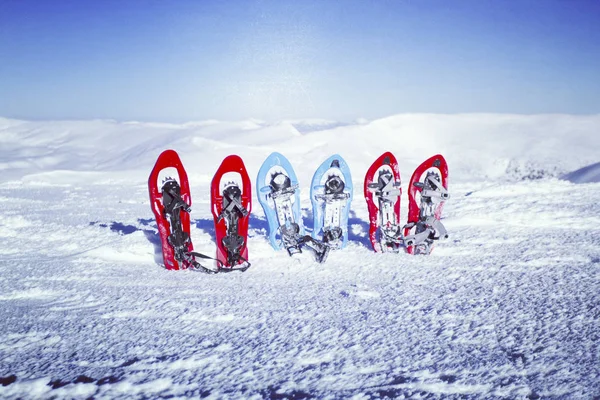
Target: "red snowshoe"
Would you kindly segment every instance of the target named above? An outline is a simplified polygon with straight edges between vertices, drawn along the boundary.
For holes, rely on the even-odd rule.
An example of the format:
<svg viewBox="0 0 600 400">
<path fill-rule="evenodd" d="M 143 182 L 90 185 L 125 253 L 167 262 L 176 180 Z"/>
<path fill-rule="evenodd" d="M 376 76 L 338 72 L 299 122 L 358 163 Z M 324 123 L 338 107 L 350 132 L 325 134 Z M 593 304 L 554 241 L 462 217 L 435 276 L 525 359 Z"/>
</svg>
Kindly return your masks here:
<svg viewBox="0 0 600 400">
<path fill-rule="evenodd" d="M 155 216 L 161 242 L 164 265 L 167 270 L 175 270 L 193 268 L 210 274 L 218 271 L 206 267 L 196 261 L 196 257 L 207 259 L 213 259 L 193 251 L 193 246 L 190 235 L 190 222 L 191 200 L 189 184 L 187 174 L 177 153 L 173 150 L 164 150 L 159 156 L 149 178 L 148 183 L 151 207 Z M 162 176 L 166 169 L 172 169 L 179 177 Z M 160 191 L 158 180 L 163 178 Z"/>
<path fill-rule="evenodd" d="M 193 251 L 193 246 L 190 237 L 190 218 L 189 211 L 191 204 L 189 184 L 186 172 L 178 155 L 174 150 L 165 150 L 158 158 L 149 178 L 148 182 L 151 207 L 154 213 L 161 241 L 164 265 L 166 269 L 175 270 L 187 268 L 185 261 L 179 261 L 175 259 L 175 251 Z M 181 232 L 182 245 L 177 250 L 171 245 L 170 240 L 172 234 L 169 216 L 175 216 Z M 159 173 L 166 168 L 175 168 L 178 174 L 178 179 L 169 177 L 162 183 L 160 190 L 158 185 Z"/>
<path fill-rule="evenodd" d="M 364 182 L 364 194 L 368 205 L 370 224 L 369 236 L 374 250 L 378 252 L 399 252 L 402 245 L 402 233 L 400 224 L 401 188 L 401 179 L 397 160 L 391 152 L 385 152 L 371 166 L 366 174 Z"/>
<path fill-rule="evenodd" d="M 247 242 L 249 220 L 251 209 L 251 183 L 242 159 L 236 155 L 230 155 L 223 160 L 212 181 L 211 190 L 211 207 L 215 225 L 217 250 L 217 259 L 224 264 L 220 271 L 225 272 L 235 270 L 240 270 L 244 271 L 249 268 Z"/>
</svg>

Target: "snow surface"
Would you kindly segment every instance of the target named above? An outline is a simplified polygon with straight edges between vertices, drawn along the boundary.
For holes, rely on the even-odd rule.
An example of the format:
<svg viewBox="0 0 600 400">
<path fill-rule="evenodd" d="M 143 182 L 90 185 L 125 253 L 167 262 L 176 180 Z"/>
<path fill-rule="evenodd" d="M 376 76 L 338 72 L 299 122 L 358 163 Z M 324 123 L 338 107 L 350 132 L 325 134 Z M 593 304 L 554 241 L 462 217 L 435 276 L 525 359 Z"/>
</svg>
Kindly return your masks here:
<svg viewBox="0 0 600 400">
<path fill-rule="evenodd" d="M 593 398 L 600 395 L 600 135 L 600 116 L 540 115 L 436 115 L 416 114 L 352 123 L 329 121 L 206 121 L 183 124 L 101 121 L 32 122 L 0 119 L 0 398 L 313 398 Z M 147 193 L 147 178 L 158 154 L 168 147 L 178 151 L 187 170 L 192 188 L 192 237 L 197 250 L 209 254 L 215 251 L 209 192 L 211 178 L 225 156 L 236 153 L 244 159 L 253 183 L 262 161 L 274 150 L 288 156 L 300 180 L 305 226 L 312 227 L 308 185 L 317 166 L 332 153 L 341 153 L 351 168 L 355 186 L 359 188 L 370 164 L 384 151 L 392 151 L 398 159 L 405 184 L 419 163 L 437 152 L 445 155 L 450 167 L 450 199 L 445 205 L 443 221 L 451 237 L 437 244 L 432 256 L 377 254 L 369 250 L 367 206 L 360 190 L 355 191 L 350 220 L 350 243 L 346 249 L 332 253 L 325 265 L 316 264 L 308 252 L 293 258 L 271 249 L 266 236 L 266 219 L 255 197 L 250 223 L 249 253 L 252 266 L 247 272 L 211 276 L 192 271 L 166 271 L 161 265 L 160 247 Z M 406 217 L 407 197 L 403 198 L 403 222 Z"/>
</svg>

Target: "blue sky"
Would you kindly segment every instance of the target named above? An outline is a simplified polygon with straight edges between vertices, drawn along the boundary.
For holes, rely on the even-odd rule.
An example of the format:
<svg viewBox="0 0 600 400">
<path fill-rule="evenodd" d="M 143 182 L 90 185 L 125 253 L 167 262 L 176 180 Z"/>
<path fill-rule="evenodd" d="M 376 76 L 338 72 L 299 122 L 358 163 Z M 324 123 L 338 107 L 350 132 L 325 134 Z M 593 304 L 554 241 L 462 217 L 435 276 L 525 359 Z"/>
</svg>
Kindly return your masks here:
<svg viewBox="0 0 600 400">
<path fill-rule="evenodd" d="M 172 1 L 0 0 L 0 116 L 31 119 L 76 119 L 105 118 L 177 122 L 212 118 L 234 120 L 252 117 L 271 120 L 314 117 L 344 120 L 381 117 L 408 112 L 462 113 L 466 112 L 535 113 L 600 113 L 600 0 L 322 0 Z"/>
</svg>

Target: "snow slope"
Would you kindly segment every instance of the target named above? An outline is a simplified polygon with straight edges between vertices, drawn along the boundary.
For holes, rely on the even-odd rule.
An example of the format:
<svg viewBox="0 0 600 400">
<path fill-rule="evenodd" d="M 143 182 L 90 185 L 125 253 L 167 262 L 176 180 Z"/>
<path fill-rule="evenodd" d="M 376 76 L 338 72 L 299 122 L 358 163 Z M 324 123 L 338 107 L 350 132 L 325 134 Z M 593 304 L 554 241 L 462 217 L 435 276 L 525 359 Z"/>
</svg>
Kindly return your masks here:
<svg viewBox="0 0 600 400">
<path fill-rule="evenodd" d="M 600 116 L 540 115 L 432 115 L 416 114 L 351 124 L 332 121 L 208 121 L 179 124 L 102 121 L 65 121 L 37 122 L 0 119 L 0 373 L 0 398 L 357 398 L 593 398 L 600 395 L 600 158 Z M 209 206 L 209 182 L 224 156 L 236 153 L 243 158 L 253 181 L 265 156 L 276 150 L 290 158 L 300 180 L 305 226 L 312 227 L 308 184 L 316 167 L 332 153 L 340 153 L 350 166 L 358 189 L 372 160 L 388 149 L 397 156 L 405 183 L 420 162 L 437 152 L 445 155 L 450 167 L 450 197 L 443 216 L 451 238 L 438 244 L 430 257 L 373 253 L 369 248 L 367 208 L 359 190 L 352 203 L 350 245 L 344 250 L 331 254 L 325 265 L 316 264 L 309 253 L 292 258 L 273 251 L 267 241 L 265 217 L 256 199 L 251 217 L 249 247 L 252 266 L 247 272 L 212 276 L 190 271 L 165 271 L 161 265 L 160 247 L 145 185 L 157 155 L 167 147 L 179 151 L 192 184 L 192 237 L 198 251 L 214 252 L 214 231 Z"/>
</svg>

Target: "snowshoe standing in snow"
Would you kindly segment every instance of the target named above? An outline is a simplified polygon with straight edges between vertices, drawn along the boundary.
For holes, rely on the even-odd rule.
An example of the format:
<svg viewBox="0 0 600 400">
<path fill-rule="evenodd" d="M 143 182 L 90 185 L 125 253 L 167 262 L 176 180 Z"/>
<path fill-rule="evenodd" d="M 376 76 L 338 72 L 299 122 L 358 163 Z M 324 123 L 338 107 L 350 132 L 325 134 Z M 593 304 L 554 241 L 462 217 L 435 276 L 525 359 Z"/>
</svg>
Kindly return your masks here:
<svg viewBox="0 0 600 400">
<path fill-rule="evenodd" d="M 301 215 L 298 179 L 290 163 L 282 154 L 275 152 L 267 157 L 260 169 L 257 177 L 258 199 L 264 210 L 268 224 L 268 234 L 270 243 L 275 250 L 285 248 L 290 256 L 302 252 L 302 247 L 307 247 L 314 252 L 317 262 L 324 262 L 330 248 L 309 235 L 305 235 Z"/>
<path fill-rule="evenodd" d="M 195 258 L 212 259 L 212 258 L 193 251 L 193 246 L 190 235 L 190 221 L 191 199 L 188 178 L 186 172 L 178 155 L 174 150 L 166 150 L 160 154 L 150 175 L 148 183 L 151 207 L 155 216 L 161 242 L 164 265 L 166 269 L 175 270 L 193 268 L 210 273 L 216 272 L 218 268 L 214 269 L 205 266 L 199 263 Z M 161 179 L 160 175 L 168 170 L 172 170 L 177 173 L 178 179 L 166 175 Z M 162 181 L 160 191 L 158 182 L 160 178 Z"/>
<path fill-rule="evenodd" d="M 403 246 L 402 230 L 400 225 L 401 183 L 399 168 L 395 156 L 390 152 L 385 152 L 371 165 L 366 174 L 364 184 L 364 194 L 368 207 L 370 224 L 369 237 L 375 252 L 392 252 L 397 253 Z"/>
<path fill-rule="evenodd" d="M 230 155 L 223 160 L 212 181 L 211 188 L 211 207 L 215 225 L 217 250 L 217 259 L 224 264 L 220 271 L 226 272 L 234 270 L 244 271 L 249 268 L 247 241 L 249 220 L 251 209 L 251 184 L 244 163 L 238 155 Z"/>
<path fill-rule="evenodd" d="M 444 202 L 449 198 L 448 187 L 448 167 L 445 158 L 438 154 L 423 162 L 412 175 L 408 191 L 409 197 L 409 206 L 408 221 L 404 228 L 404 243 L 409 254 L 430 254 L 435 240 L 448 238 L 447 232 L 440 220 Z"/>
<path fill-rule="evenodd" d="M 348 217 L 353 194 L 353 187 L 351 175 L 348 166 L 342 157 L 336 154 L 324 161 L 314 174 L 311 184 L 311 200 L 313 208 L 313 238 L 321 241 L 333 249 L 340 249 L 346 246 L 348 238 Z"/>
</svg>

